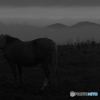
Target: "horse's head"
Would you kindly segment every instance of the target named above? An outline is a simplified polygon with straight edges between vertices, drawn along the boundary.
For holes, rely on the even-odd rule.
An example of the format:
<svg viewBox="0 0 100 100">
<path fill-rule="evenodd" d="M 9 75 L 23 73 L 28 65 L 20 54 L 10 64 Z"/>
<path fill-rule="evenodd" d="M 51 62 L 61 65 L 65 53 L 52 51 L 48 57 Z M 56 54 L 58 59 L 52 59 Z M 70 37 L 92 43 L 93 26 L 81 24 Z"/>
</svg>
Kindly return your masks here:
<svg viewBox="0 0 100 100">
<path fill-rule="evenodd" d="M 0 49 L 3 49 L 5 46 L 6 42 L 5 35 L 1 34 L 0 37 Z"/>
</svg>

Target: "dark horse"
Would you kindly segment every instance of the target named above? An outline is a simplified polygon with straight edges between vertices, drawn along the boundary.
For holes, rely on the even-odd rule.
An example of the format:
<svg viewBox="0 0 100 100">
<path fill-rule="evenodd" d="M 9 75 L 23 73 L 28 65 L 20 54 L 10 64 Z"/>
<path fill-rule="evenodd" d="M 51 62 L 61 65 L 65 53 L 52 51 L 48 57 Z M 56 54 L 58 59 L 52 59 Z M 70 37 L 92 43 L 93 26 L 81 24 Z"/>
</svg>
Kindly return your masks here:
<svg viewBox="0 0 100 100">
<path fill-rule="evenodd" d="M 16 66 L 17 64 L 19 78 L 19 82 L 22 83 L 23 83 L 22 78 L 22 66 L 31 67 L 41 64 L 43 70 L 45 75 L 45 78 L 44 83 L 42 89 L 44 89 L 48 84 L 48 82 L 52 84 L 53 85 L 57 84 L 56 83 L 56 77 L 57 61 L 57 47 L 55 43 L 50 39 L 46 38 L 40 38 L 30 41 L 24 42 L 17 38 L 7 35 L 5 35 L 1 34 L 0 37 L 0 49 L 2 49 L 4 53 L 4 55 L 6 58 L 12 69 L 15 81 L 16 79 L 17 81 L 17 74 L 15 65 Z"/>
</svg>

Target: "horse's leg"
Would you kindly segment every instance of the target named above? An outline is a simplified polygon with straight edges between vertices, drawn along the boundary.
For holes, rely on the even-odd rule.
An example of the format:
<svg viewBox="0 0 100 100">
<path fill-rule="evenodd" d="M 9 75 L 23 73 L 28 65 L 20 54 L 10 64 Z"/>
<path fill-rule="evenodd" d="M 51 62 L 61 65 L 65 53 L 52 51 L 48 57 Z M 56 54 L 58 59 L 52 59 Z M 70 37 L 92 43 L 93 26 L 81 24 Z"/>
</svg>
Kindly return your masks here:
<svg viewBox="0 0 100 100">
<path fill-rule="evenodd" d="M 9 61 L 9 64 L 12 70 L 14 77 L 14 81 L 17 81 L 17 77 L 16 64 L 14 63 Z"/>
<path fill-rule="evenodd" d="M 53 53 L 51 59 L 49 63 L 50 65 L 50 82 L 52 86 L 57 87 L 57 46 L 55 45 L 53 49 Z"/>
<path fill-rule="evenodd" d="M 45 79 L 43 85 L 41 89 L 44 90 L 45 88 L 46 87 L 47 87 L 49 80 L 50 75 L 49 64 L 47 63 L 43 63 L 42 66 L 45 76 Z"/>
<path fill-rule="evenodd" d="M 23 84 L 22 75 L 22 66 L 18 65 L 17 64 L 18 69 L 19 79 L 20 84 Z"/>
</svg>

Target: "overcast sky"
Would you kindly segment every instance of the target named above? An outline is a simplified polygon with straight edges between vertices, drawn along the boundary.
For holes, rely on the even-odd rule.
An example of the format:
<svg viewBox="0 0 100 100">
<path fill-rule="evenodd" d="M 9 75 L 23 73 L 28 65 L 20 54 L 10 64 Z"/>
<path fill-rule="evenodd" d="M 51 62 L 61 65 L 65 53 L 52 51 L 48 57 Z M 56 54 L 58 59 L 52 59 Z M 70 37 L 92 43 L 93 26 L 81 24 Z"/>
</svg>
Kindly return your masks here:
<svg viewBox="0 0 100 100">
<path fill-rule="evenodd" d="M 25 18 L 34 20 L 35 19 L 41 19 L 42 21 L 42 18 L 45 19 L 57 20 L 58 18 L 61 22 L 61 19 L 66 20 L 66 25 L 68 20 L 68 23 L 72 23 L 72 21 L 79 20 L 98 20 L 99 22 L 100 18 L 100 0 L 0 0 L 0 16 L 1 20 L 3 18 L 7 19 L 8 18 Z"/>
<path fill-rule="evenodd" d="M 10 6 L 15 7 L 29 7 L 32 6 L 30 7 L 36 6 L 38 6 L 41 7 L 39 6 L 44 7 L 53 7 L 51 6 L 57 7 L 55 6 L 61 7 L 76 6 L 100 6 L 100 0 L 0 0 L 0 5 L 3 6 L 7 6 L 12 7 Z"/>
</svg>

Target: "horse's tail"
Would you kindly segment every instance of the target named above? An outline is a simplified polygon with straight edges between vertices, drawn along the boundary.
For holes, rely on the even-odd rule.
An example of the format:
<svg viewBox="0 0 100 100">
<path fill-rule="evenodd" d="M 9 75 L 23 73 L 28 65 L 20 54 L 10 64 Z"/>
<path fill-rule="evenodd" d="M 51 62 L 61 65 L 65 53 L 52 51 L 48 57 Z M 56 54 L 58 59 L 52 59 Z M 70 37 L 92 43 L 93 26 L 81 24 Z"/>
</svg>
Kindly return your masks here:
<svg viewBox="0 0 100 100">
<path fill-rule="evenodd" d="M 51 71 L 50 80 L 52 82 L 50 82 L 52 85 L 57 86 L 57 79 L 56 75 L 57 69 L 57 55 L 58 49 L 57 51 L 57 46 L 54 42 L 53 44 L 53 51 L 50 61 L 50 73 Z"/>
</svg>

